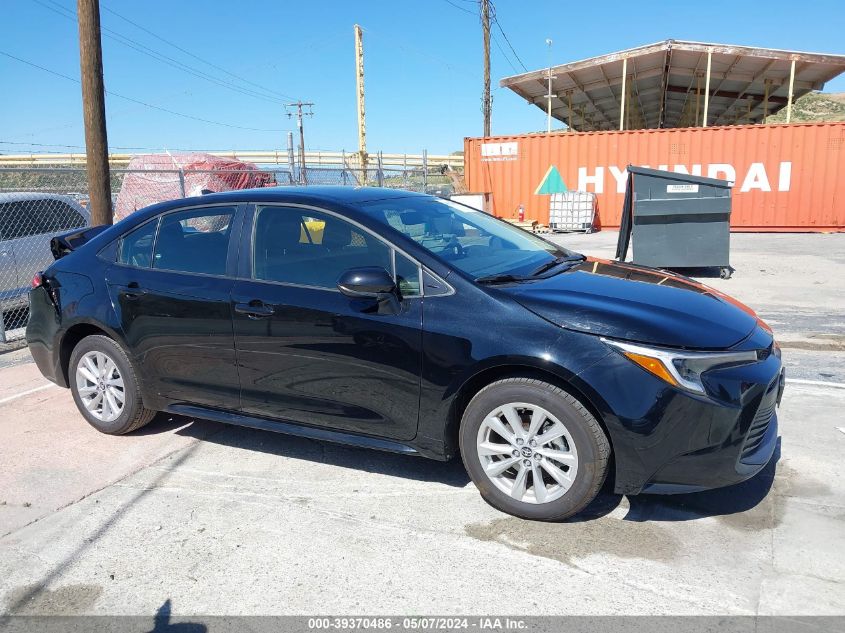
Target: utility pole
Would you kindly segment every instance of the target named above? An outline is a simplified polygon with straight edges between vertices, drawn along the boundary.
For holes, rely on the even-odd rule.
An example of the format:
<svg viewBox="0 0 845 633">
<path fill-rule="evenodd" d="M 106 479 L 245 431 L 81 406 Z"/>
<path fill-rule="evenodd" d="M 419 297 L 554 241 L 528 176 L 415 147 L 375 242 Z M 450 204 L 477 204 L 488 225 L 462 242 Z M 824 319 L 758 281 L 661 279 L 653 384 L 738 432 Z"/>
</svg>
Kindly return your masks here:
<svg viewBox="0 0 845 633">
<path fill-rule="evenodd" d="M 479 0 L 483 39 L 484 75 L 483 95 L 482 100 L 483 124 L 483 136 L 487 137 L 491 135 L 491 113 L 492 109 L 490 85 L 490 5 L 489 0 Z"/>
<path fill-rule="evenodd" d="M 287 154 L 288 164 L 290 172 L 291 184 L 293 183 L 293 179 L 295 172 L 294 150 L 293 133 L 289 131 L 287 134 Z"/>
<path fill-rule="evenodd" d="M 364 84 L 364 62 L 363 35 L 361 27 L 354 24 L 355 42 L 356 72 L 356 91 L 358 135 L 359 160 L 362 171 L 362 184 L 366 184 L 367 178 L 367 165 L 368 159 L 366 147 L 365 99 Z"/>
<path fill-rule="evenodd" d="M 108 155 L 108 148 L 105 113 L 105 102 L 100 25 L 99 0 L 77 0 L 82 95 L 86 150 L 86 164 L 89 189 L 89 207 L 92 226 L 113 223 Z"/>
<path fill-rule="evenodd" d="M 298 101 L 294 103 L 286 104 L 285 108 L 296 108 L 297 123 L 300 137 L 300 184 L 307 185 L 305 158 L 304 127 L 303 122 L 303 116 L 313 116 L 313 112 L 309 109 L 315 104 L 311 102 Z M 292 117 L 294 113 L 288 112 L 288 118 Z M 308 112 L 303 112 L 303 107 L 308 108 Z"/>
</svg>

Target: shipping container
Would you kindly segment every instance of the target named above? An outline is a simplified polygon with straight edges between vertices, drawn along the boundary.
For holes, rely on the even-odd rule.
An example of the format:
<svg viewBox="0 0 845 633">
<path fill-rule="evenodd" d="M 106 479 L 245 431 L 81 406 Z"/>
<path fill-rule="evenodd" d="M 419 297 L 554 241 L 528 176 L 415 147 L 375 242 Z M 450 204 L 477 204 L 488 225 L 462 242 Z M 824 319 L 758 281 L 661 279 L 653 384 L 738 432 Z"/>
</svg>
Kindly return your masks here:
<svg viewBox="0 0 845 633">
<path fill-rule="evenodd" d="M 516 217 L 520 205 L 524 205 L 526 219 L 548 224 L 552 194 L 573 190 L 594 192 L 597 196 L 596 225 L 608 228 L 618 228 L 626 183 L 626 168 L 629 164 L 724 179 L 734 182 L 731 224 L 732 230 L 779 231 L 845 231 L 845 122 L 779 125 L 761 125 L 602 132 L 539 134 L 465 139 L 465 174 L 468 190 L 489 194 L 488 210 L 501 217 Z"/>
</svg>

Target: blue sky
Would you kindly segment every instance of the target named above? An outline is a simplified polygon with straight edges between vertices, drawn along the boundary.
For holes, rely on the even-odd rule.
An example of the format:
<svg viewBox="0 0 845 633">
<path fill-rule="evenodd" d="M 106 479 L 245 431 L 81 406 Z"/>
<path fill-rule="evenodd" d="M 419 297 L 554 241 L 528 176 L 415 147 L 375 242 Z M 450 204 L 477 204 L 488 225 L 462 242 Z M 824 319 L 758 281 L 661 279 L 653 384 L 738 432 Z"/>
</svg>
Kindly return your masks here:
<svg viewBox="0 0 845 633">
<path fill-rule="evenodd" d="M 285 147 L 287 129 L 295 129 L 282 104 L 288 98 L 314 102 L 314 116 L 306 121 L 308 149 L 355 150 L 357 143 L 355 97 L 353 23 L 365 28 L 368 150 L 445 153 L 462 149 L 463 137 L 481 135 L 481 39 L 476 0 L 241 1 L 193 0 L 102 0 L 102 27 L 212 77 L 218 84 L 179 70 L 106 36 L 103 41 L 106 88 L 115 93 L 194 117 L 263 131 L 238 129 L 176 116 L 113 96 L 106 98 L 110 146 L 161 149 L 269 149 Z M 574 2 L 494 0 L 499 22 L 521 61 L 531 70 L 549 65 L 546 37 L 553 39 L 552 62 L 561 63 L 671 38 L 843 54 L 842 31 L 845 26 L 845 4 L 840 0 L 754 3 L 726 2 Z M 83 138 L 79 84 L 0 55 L 0 72 L 6 91 L 0 105 L 0 152 L 49 150 L 77 151 L 60 145 L 82 146 Z M 79 78 L 77 27 L 67 13 L 75 11 L 76 0 L 4 0 L 0 37 L 0 50 L 70 77 Z M 492 30 L 493 134 L 537 131 L 546 127 L 543 113 L 497 85 L 499 79 L 522 70 L 498 28 Z M 109 9 L 196 56 L 190 56 L 118 17 Z M 827 91 L 845 92 L 845 77 L 829 82 Z M 219 82 L 236 84 L 242 92 L 223 87 Z M 251 82 L 242 83 L 219 68 Z"/>
</svg>

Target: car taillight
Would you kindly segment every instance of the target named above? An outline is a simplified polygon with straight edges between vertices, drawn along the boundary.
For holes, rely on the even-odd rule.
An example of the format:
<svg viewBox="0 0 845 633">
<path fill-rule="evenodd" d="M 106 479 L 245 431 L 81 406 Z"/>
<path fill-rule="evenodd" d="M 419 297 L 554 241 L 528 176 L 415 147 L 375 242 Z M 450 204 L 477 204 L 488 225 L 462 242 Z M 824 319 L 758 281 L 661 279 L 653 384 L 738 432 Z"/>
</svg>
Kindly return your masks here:
<svg viewBox="0 0 845 633">
<path fill-rule="evenodd" d="M 44 280 L 41 272 L 36 272 L 31 281 L 31 288 L 34 289 L 44 285 Z"/>
</svg>

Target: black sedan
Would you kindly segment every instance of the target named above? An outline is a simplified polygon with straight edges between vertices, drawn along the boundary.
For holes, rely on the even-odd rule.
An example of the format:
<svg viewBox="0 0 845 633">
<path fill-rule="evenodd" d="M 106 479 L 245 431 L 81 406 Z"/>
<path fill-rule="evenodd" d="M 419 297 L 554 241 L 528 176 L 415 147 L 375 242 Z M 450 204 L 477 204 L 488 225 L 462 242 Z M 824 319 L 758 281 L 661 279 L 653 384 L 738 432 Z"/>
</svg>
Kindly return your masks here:
<svg viewBox="0 0 845 633">
<path fill-rule="evenodd" d="M 525 518 L 555 520 L 571 516 L 589 505 L 610 473 L 616 493 L 687 492 L 737 483 L 759 472 L 772 456 L 777 438 L 776 408 L 784 386 L 780 352 L 769 329 L 750 309 L 715 290 L 676 274 L 578 255 L 475 209 L 430 196 L 376 188 L 286 188 L 223 193 L 159 204 L 140 211 L 118 223 L 53 239 L 55 262 L 33 281 L 27 339 L 37 365 L 47 378 L 70 389 L 84 418 L 103 433 L 124 434 L 142 427 L 159 411 L 443 460 L 459 454 L 482 496 L 497 509 Z"/>
</svg>

